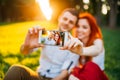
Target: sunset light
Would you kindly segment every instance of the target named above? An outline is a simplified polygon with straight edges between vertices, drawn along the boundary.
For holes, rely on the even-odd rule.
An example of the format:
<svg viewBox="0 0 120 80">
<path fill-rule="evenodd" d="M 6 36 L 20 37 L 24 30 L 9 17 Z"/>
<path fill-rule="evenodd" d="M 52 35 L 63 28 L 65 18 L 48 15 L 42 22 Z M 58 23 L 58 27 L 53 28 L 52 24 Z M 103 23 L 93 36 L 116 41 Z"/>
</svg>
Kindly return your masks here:
<svg viewBox="0 0 120 80">
<path fill-rule="evenodd" d="M 36 0 L 36 3 L 37 1 L 43 13 L 47 20 L 50 20 L 52 15 L 52 10 L 49 3 L 49 0 Z"/>
</svg>

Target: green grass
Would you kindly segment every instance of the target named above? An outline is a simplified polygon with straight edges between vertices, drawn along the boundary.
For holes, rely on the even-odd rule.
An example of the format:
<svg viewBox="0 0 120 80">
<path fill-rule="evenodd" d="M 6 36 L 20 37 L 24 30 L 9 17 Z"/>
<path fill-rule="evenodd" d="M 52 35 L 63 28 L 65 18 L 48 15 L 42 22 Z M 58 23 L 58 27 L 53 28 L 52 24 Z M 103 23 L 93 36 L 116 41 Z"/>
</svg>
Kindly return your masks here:
<svg viewBox="0 0 120 80">
<path fill-rule="evenodd" d="M 120 61 L 120 50 L 119 52 L 120 48 L 120 29 L 109 29 L 103 28 L 102 30 L 104 38 L 104 43 L 106 52 L 105 55 L 106 55 L 105 58 L 105 71 L 109 77 L 110 79 L 111 80 L 120 80 L 120 75 L 119 77 L 120 73 L 120 63 L 119 65 Z"/>
<path fill-rule="evenodd" d="M 47 29 L 49 30 L 56 29 L 56 24 L 50 24 L 50 22 L 45 22 L 41 21 L 43 22 L 37 21 L 33 21 L 29 22 L 25 22 L 15 23 L 6 24 L 6 25 L 4 24 L 0 25 L 0 80 L 3 79 L 4 75 L 10 66 L 14 64 L 20 64 L 25 65 L 29 67 L 34 70 L 36 70 L 37 66 L 38 68 L 39 62 L 38 63 L 40 55 L 40 50 L 39 50 L 36 52 L 30 55 L 25 56 L 20 53 L 19 50 L 21 45 L 24 41 L 26 34 L 29 28 L 34 26 L 38 25 L 42 27 L 43 26 Z"/>
<path fill-rule="evenodd" d="M 39 25 L 44 26 L 48 29 L 54 29 L 56 28 L 56 24 L 51 24 L 48 22 L 43 22 L 35 21 L 33 22 L 24 22 L 8 24 L 4 25 L 6 24 L 0 26 L 0 80 L 2 80 L 6 72 L 11 65 L 16 64 L 20 64 L 25 65 L 29 67 L 34 70 L 38 67 L 39 63 L 40 50 L 38 50 L 38 51 L 26 56 L 23 55 L 19 52 L 20 46 L 23 42 L 28 29 L 29 28 L 35 25 Z M 105 55 L 105 72 L 108 76 L 110 80 L 120 80 L 120 76 L 119 78 L 120 72 L 120 63 L 119 65 L 120 59 L 120 53 L 119 55 L 120 46 L 119 48 L 120 42 L 120 36 L 119 38 L 120 33 L 120 29 L 114 29 L 102 28 L 102 30 L 104 42 L 106 52 Z"/>
</svg>

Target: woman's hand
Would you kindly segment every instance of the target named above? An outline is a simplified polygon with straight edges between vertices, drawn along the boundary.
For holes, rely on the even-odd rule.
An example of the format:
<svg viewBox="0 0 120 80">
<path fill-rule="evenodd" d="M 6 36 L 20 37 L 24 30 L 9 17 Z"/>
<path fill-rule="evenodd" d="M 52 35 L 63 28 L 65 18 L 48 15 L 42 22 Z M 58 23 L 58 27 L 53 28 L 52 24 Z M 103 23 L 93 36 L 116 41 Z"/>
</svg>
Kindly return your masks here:
<svg viewBox="0 0 120 80">
<path fill-rule="evenodd" d="M 81 54 L 83 50 L 83 43 L 77 38 L 72 37 L 69 33 L 69 39 L 67 43 L 66 42 L 64 46 L 59 49 L 64 50 L 69 50 L 77 54 Z"/>
<path fill-rule="evenodd" d="M 73 75 L 70 75 L 68 80 L 81 80 L 79 79 Z"/>
</svg>

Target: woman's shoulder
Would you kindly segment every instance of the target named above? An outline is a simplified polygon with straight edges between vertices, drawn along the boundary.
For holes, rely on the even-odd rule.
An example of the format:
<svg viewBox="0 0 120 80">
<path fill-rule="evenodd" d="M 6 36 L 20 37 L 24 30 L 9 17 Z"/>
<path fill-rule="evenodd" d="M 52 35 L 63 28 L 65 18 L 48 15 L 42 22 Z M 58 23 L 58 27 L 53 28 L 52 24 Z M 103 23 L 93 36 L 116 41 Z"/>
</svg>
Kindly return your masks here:
<svg viewBox="0 0 120 80">
<path fill-rule="evenodd" d="M 94 40 L 93 44 L 99 48 L 101 50 L 105 49 L 104 48 L 104 44 L 102 39 L 97 39 L 95 40 Z"/>
<path fill-rule="evenodd" d="M 99 39 L 95 39 L 93 43 L 102 43 L 103 45 L 103 40 L 98 38 Z"/>
</svg>

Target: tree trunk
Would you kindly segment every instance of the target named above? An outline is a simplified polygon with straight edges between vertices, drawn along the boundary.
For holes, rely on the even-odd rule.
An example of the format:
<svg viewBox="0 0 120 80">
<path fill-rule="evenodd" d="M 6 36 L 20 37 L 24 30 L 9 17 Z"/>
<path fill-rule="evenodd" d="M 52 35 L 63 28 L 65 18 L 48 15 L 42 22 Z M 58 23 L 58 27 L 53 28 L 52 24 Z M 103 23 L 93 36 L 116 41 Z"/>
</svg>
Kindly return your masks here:
<svg viewBox="0 0 120 80">
<path fill-rule="evenodd" d="M 98 1 L 100 2 L 97 2 L 96 8 L 97 6 L 96 12 L 96 16 L 95 14 L 96 18 L 98 25 L 101 25 L 101 8 L 102 4 L 101 0 Z"/>
<path fill-rule="evenodd" d="M 1 10 L 2 12 L 1 8 L 2 9 L 0 4 L 0 23 L 2 20 L 2 15 L 1 12 L 2 14 Z"/>
<path fill-rule="evenodd" d="M 116 26 L 117 21 L 116 23 L 117 17 L 117 0 L 108 0 L 110 7 L 109 20 L 109 27 L 111 28 L 115 28 Z"/>
</svg>

